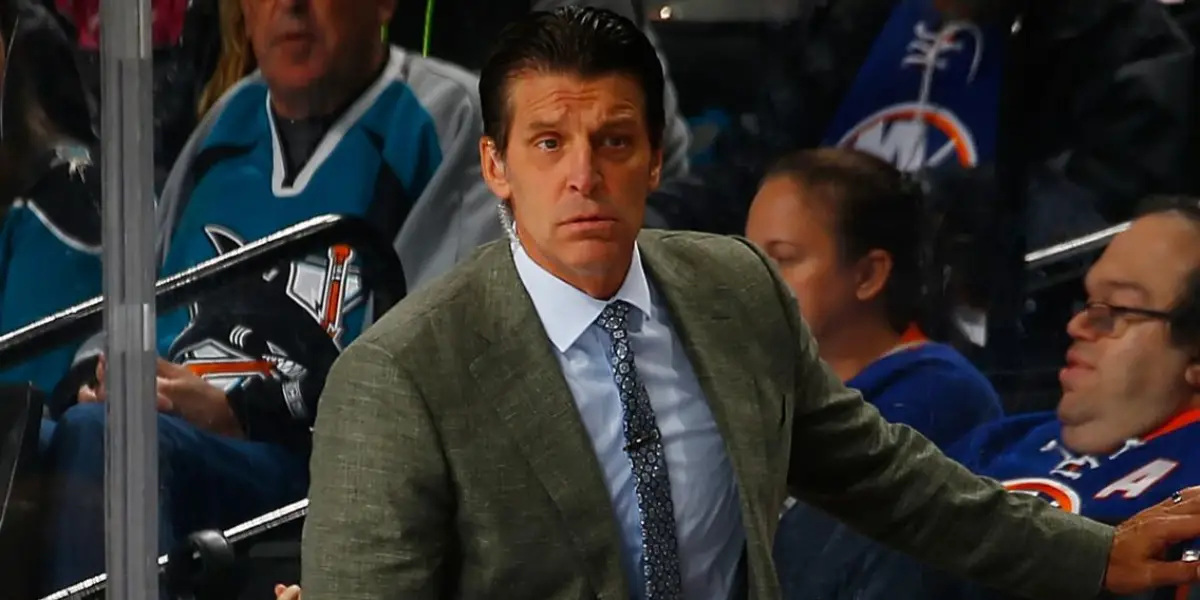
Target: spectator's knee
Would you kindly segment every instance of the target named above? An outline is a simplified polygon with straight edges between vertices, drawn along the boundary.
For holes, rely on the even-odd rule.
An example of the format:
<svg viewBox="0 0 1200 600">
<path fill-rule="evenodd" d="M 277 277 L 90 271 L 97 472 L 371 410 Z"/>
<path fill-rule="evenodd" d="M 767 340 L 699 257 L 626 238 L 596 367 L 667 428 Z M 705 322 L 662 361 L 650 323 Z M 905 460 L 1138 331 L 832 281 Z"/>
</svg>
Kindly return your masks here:
<svg viewBox="0 0 1200 600">
<path fill-rule="evenodd" d="M 73 407 L 65 412 L 54 427 L 48 450 L 48 460 L 60 471 L 94 471 L 98 468 L 102 471 L 104 462 L 106 418 L 106 412 L 104 404 L 81 404 Z"/>
<path fill-rule="evenodd" d="M 106 424 L 106 408 L 104 404 L 98 403 L 90 403 L 88 404 L 79 404 L 69 409 L 62 415 L 54 429 L 54 438 L 88 439 L 97 437 L 103 441 Z"/>
</svg>

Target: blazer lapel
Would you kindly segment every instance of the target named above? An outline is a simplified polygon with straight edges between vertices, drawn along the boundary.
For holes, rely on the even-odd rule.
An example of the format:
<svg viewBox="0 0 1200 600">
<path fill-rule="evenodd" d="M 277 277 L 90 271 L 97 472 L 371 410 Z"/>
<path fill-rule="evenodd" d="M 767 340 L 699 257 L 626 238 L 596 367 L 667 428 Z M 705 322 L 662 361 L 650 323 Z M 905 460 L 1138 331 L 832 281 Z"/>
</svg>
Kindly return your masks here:
<svg viewBox="0 0 1200 600">
<path fill-rule="evenodd" d="M 760 412 L 761 403 L 754 401 L 753 395 L 760 392 L 751 370 L 736 360 L 740 355 L 735 346 L 746 343 L 727 303 L 733 296 L 719 283 L 706 282 L 700 286 L 691 281 L 699 269 L 678 263 L 653 239 L 644 236 L 639 241 L 643 260 L 657 290 L 664 298 L 669 308 L 673 326 L 682 343 L 720 431 L 737 480 L 741 508 L 748 541 L 770 546 L 771 540 L 756 539 L 767 524 L 763 518 L 777 518 L 777 513 L 766 514 L 757 503 L 763 496 L 760 492 L 762 486 L 773 479 L 768 471 L 766 456 L 768 439 Z M 748 566 L 755 571 L 754 560 Z"/>
<path fill-rule="evenodd" d="M 759 404 L 748 400 L 758 389 L 752 372 L 735 359 L 740 355 L 735 346 L 746 343 L 726 303 L 732 296 L 720 283 L 707 283 L 699 286 L 689 281 L 695 270 L 673 264 L 671 258 L 660 251 L 659 244 L 644 238 L 640 243 L 641 253 L 657 290 L 664 298 L 669 308 L 673 326 L 679 336 L 722 434 L 739 480 L 745 480 L 749 475 L 759 476 L 761 457 L 765 448 L 761 443 L 763 418 L 759 411 Z"/>
<path fill-rule="evenodd" d="M 625 598 L 629 590 L 619 559 L 621 544 L 602 470 L 552 347 L 513 264 L 506 246 L 499 245 L 493 267 L 488 273 L 487 293 L 481 300 L 480 313 L 483 317 L 475 329 L 486 342 L 486 348 L 469 366 L 481 397 L 487 398 L 497 417 L 497 426 L 505 429 L 557 508 L 563 529 L 568 532 L 578 551 L 582 567 L 587 573 L 599 598 Z"/>
</svg>

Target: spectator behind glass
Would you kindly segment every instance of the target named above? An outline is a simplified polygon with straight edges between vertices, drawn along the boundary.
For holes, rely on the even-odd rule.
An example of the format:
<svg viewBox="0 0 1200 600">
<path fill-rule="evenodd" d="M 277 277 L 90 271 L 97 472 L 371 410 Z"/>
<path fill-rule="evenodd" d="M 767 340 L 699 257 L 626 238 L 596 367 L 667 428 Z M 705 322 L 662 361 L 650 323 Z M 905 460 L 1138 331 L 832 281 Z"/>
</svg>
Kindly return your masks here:
<svg viewBox="0 0 1200 600">
<path fill-rule="evenodd" d="M 99 172 L 93 165 L 93 148 L 97 141 L 91 127 L 81 79 L 74 63 L 70 42 L 48 10 L 21 0 L 0 0 L 0 107 L 0 204 L 3 208 L 3 225 L 0 229 L 0 332 L 9 332 L 101 293 Z M 61 348 L 0 373 L 0 381 L 29 382 L 49 393 L 71 362 L 73 348 Z"/>
<path fill-rule="evenodd" d="M 977 425 L 1002 415 L 997 394 L 985 377 L 952 347 L 927 340 L 920 325 L 937 311 L 923 295 L 922 242 L 922 203 L 917 188 L 904 181 L 900 172 L 880 159 L 858 151 L 825 149 L 795 153 L 782 159 L 769 172 L 750 210 L 746 234 L 772 258 L 796 295 L 802 315 L 819 343 L 821 357 L 848 386 L 857 389 L 891 421 L 909 424 L 943 448 Z"/>
<path fill-rule="evenodd" d="M 1064 510 L 1110 524 L 1126 523 L 1140 510 L 1169 499 L 1176 490 L 1200 484 L 1200 460 L 1195 450 L 1200 441 L 1200 256 L 1200 199 L 1166 198 L 1151 200 L 1129 230 L 1117 235 L 1085 279 L 1088 303 L 1066 326 L 1073 342 L 1060 375 L 1063 392 L 1056 411 L 1011 416 L 977 428 L 947 450 L 947 454 L 977 473 L 998 480 L 1013 492 L 1036 496 Z M 793 519 L 794 535 L 775 546 L 787 599 L 925 600 L 933 597 L 966 600 L 995 595 L 962 580 L 927 567 L 849 530 L 809 514 Z"/>
<path fill-rule="evenodd" d="M 340 214 L 364 218 L 397 247 L 410 289 L 437 276 L 484 241 L 501 235 L 494 197 L 482 182 L 477 146 L 483 131 L 474 75 L 383 43 L 379 32 L 394 10 L 394 0 L 243 0 L 241 8 L 259 72 L 238 82 L 212 109 L 175 166 L 160 202 L 163 264 L 159 275 L 168 276 L 317 215 Z M 212 291 L 190 307 L 161 314 L 158 320 L 158 444 L 162 473 L 159 506 L 160 549 L 167 551 L 179 537 L 198 529 L 225 528 L 303 497 L 307 490 L 311 432 L 327 371 L 344 346 L 352 342 L 366 325 L 370 294 L 353 249 L 339 246 Z M 78 402 L 53 406 L 60 417 L 49 452 L 49 462 L 62 476 L 52 516 L 54 557 L 48 584 L 57 589 L 103 571 L 102 493 L 106 388 L 103 360 L 79 362 L 73 370 Z"/>
</svg>

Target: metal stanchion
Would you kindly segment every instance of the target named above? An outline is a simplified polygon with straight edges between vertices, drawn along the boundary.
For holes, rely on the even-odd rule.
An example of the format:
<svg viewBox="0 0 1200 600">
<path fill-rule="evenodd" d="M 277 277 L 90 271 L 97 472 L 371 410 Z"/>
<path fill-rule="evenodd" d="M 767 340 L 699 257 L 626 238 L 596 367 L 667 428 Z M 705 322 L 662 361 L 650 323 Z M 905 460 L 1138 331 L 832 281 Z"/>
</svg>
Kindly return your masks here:
<svg viewBox="0 0 1200 600">
<path fill-rule="evenodd" d="M 1073 239 L 1042 249 L 1025 254 L 1026 269 L 1035 269 L 1058 263 L 1080 255 L 1099 250 L 1107 246 L 1113 237 L 1129 228 L 1132 222 L 1125 222 Z"/>
<path fill-rule="evenodd" d="M 101 60 L 102 74 L 101 115 L 105 320 L 107 339 L 108 431 L 106 449 L 106 553 L 110 597 L 125 600 L 147 600 L 157 597 L 157 531 L 158 493 L 155 394 L 156 349 L 154 284 L 156 271 L 152 148 L 153 118 L 150 0 L 107 0 L 101 3 Z"/>
</svg>

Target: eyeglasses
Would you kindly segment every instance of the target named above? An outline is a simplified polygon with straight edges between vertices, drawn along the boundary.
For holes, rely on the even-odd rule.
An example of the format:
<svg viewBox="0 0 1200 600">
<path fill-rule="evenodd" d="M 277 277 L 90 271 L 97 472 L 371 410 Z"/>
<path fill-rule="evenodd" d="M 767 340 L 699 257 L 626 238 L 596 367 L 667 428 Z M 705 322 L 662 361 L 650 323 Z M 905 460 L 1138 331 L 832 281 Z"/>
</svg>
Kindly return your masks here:
<svg viewBox="0 0 1200 600">
<path fill-rule="evenodd" d="M 1170 321 L 1173 315 L 1169 312 L 1148 309 L 1115 305 L 1099 302 L 1088 302 L 1080 312 L 1085 316 L 1088 328 L 1100 335 L 1114 337 L 1120 335 L 1123 331 L 1121 324 L 1130 322 L 1129 317 L 1139 317 L 1144 320 Z"/>
</svg>

